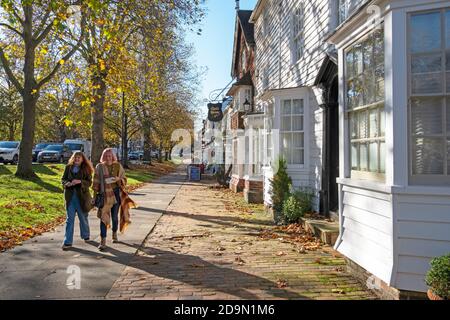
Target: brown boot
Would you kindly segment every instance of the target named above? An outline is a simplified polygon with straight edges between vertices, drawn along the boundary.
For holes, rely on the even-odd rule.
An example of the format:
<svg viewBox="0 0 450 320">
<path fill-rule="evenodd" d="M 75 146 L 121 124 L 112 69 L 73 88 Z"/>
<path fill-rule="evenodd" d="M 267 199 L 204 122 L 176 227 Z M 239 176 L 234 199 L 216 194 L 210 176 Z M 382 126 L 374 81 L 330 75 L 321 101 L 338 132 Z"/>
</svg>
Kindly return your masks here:
<svg viewBox="0 0 450 320">
<path fill-rule="evenodd" d="M 101 238 L 101 242 L 98 248 L 101 252 L 102 251 L 106 250 L 106 238 Z"/>
<path fill-rule="evenodd" d="M 119 242 L 118 237 L 118 236 L 117 232 L 113 232 L 112 237 L 113 243 L 117 243 Z"/>
</svg>

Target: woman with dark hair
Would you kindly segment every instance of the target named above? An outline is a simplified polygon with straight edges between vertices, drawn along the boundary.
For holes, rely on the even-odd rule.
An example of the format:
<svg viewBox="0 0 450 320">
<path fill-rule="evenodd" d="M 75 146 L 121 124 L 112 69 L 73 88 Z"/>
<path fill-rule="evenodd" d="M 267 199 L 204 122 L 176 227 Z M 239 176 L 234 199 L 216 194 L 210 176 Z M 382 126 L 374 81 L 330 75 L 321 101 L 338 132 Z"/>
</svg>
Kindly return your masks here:
<svg viewBox="0 0 450 320">
<path fill-rule="evenodd" d="M 107 229 L 112 226 L 112 237 L 113 243 L 118 243 L 118 233 L 120 223 L 120 231 L 123 233 L 130 222 L 129 208 L 137 206 L 129 197 L 125 189 L 127 182 L 124 169 L 118 161 L 116 156 L 111 148 L 107 148 L 103 152 L 99 163 L 95 169 L 93 188 L 96 193 L 103 193 L 104 199 L 102 208 L 98 208 L 97 216 L 100 220 L 100 226 L 101 242 L 99 246 L 99 250 L 104 251 L 106 247 Z M 120 211 L 120 222 L 119 219 L 119 209 Z"/>
<path fill-rule="evenodd" d="M 90 237 L 90 230 L 88 220 L 88 214 L 92 207 L 92 198 L 90 192 L 90 187 L 92 183 L 93 166 L 83 153 L 78 151 L 73 154 L 66 167 L 62 178 L 62 182 L 64 189 L 64 195 L 67 215 L 64 242 L 62 248 L 63 250 L 67 250 L 72 247 L 74 230 L 75 216 L 77 213 L 79 219 L 81 238 L 86 241 L 89 241 Z"/>
</svg>

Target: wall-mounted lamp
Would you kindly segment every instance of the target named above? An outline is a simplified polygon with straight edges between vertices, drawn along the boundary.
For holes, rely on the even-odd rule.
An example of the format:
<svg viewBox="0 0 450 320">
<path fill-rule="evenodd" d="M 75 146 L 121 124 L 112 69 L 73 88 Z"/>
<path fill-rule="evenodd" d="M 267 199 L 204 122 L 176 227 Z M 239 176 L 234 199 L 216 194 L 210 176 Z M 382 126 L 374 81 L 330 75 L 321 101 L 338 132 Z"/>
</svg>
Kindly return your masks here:
<svg viewBox="0 0 450 320">
<path fill-rule="evenodd" d="M 247 113 L 251 111 L 251 105 L 249 101 L 247 100 L 249 99 L 246 99 L 243 105 L 244 107 L 244 111 Z"/>
</svg>

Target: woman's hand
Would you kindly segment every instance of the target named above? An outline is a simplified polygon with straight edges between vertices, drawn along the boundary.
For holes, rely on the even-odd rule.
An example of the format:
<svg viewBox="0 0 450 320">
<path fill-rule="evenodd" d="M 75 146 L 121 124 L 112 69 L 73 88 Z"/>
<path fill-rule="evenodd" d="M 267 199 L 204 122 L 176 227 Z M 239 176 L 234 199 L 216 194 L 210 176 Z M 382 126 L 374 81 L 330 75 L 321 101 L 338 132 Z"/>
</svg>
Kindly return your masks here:
<svg viewBox="0 0 450 320">
<path fill-rule="evenodd" d="M 77 185 L 83 183 L 81 182 L 83 181 L 79 180 L 76 179 L 72 181 L 72 185 Z"/>
</svg>

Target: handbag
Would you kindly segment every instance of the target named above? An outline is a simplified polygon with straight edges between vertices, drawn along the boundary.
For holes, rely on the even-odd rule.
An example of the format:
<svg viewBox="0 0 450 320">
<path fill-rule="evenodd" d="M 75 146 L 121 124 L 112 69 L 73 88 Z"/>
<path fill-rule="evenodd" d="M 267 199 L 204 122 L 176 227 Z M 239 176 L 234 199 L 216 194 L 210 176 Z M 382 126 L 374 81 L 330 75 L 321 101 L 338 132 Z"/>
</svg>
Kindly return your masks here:
<svg viewBox="0 0 450 320">
<path fill-rule="evenodd" d="M 97 193 L 95 197 L 94 206 L 98 208 L 98 209 L 102 209 L 104 206 L 105 199 L 105 195 L 104 176 L 103 166 L 101 164 L 100 169 L 100 192 Z"/>
</svg>

